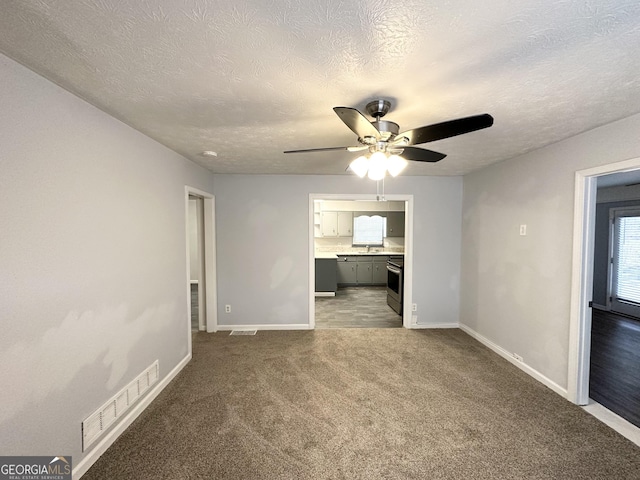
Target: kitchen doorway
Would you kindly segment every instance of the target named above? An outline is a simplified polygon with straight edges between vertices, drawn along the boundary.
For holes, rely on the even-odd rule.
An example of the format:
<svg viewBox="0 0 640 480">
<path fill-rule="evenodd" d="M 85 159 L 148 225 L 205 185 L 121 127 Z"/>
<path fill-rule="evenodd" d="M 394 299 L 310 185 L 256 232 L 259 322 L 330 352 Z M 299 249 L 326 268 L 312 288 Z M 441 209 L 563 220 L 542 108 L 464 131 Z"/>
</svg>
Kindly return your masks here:
<svg viewBox="0 0 640 480">
<path fill-rule="evenodd" d="M 405 305 L 411 305 L 413 200 L 413 195 L 389 195 L 382 201 L 371 195 L 310 194 L 309 252 L 310 266 L 310 328 L 375 328 L 410 327 L 411 312 Z M 396 313 L 387 303 L 387 264 L 390 257 L 395 257 L 394 263 L 407 265 L 402 270 L 403 305 L 398 307 Z"/>
<path fill-rule="evenodd" d="M 196 331 L 217 332 L 217 298 L 216 294 L 215 201 L 212 194 L 187 186 L 185 190 L 186 242 L 187 270 L 186 274 L 187 286 L 187 303 L 188 349 L 191 354 L 191 347 L 192 333 Z"/>
</svg>

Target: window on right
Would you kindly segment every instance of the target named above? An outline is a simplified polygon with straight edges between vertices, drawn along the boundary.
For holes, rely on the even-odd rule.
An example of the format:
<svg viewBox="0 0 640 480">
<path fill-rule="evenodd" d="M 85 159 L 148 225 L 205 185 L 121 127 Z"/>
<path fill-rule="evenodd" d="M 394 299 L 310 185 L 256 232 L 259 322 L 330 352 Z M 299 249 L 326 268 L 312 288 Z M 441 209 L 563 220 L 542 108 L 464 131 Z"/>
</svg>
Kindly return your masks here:
<svg viewBox="0 0 640 480">
<path fill-rule="evenodd" d="M 626 208 L 612 209 L 611 213 L 613 234 L 612 249 L 611 276 L 612 280 L 611 285 L 610 301 L 612 310 L 617 312 L 640 317 L 640 211 L 636 208 Z"/>
</svg>

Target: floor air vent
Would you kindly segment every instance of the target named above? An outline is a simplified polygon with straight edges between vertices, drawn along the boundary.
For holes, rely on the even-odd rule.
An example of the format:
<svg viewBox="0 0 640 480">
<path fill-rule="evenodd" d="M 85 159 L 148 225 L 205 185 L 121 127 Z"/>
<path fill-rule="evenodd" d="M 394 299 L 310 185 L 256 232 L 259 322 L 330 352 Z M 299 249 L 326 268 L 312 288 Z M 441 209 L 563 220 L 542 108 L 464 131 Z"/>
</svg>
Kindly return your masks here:
<svg viewBox="0 0 640 480">
<path fill-rule="evenodd" d="M 154 384 L 158 381 L 159 375 L 159 363 L 157 359 L 154 363 L 143 372 L 133 381 L 114 396 L 100 408 L 82 422 L 82 443 L 84 451 L 95 441 L 119 418 Z"/>
<path fill-rule="evenodd" d="M 257 332 L 257 330 L 232 330 L 230 334 L 231 335 L 255 335 Z"/>
</svg>

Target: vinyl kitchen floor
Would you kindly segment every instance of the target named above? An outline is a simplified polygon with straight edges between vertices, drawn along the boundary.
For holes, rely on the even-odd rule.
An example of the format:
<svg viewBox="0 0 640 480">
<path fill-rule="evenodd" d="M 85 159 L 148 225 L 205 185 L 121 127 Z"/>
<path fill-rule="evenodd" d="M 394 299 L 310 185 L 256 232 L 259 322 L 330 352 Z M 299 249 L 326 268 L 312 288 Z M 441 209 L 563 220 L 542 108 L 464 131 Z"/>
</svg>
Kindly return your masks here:
<svg viewBox="0 0 640 480">
<path fill-rule="evenodd" d="M 336 297 L 315 297 L 315 318 L 316 328 L 402 328 L 402 317 L 389 307 L 386 302 L 387 291 L 386 287 L 340 287 L 336 293 Z"/>
</svg>

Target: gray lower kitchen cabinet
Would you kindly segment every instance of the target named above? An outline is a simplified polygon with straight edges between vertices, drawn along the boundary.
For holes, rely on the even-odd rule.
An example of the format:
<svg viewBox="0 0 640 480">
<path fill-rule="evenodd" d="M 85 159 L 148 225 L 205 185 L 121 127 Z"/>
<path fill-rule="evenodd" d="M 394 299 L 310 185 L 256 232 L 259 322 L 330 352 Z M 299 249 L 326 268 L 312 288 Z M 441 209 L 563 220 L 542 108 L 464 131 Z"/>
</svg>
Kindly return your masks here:
<svg viewBox="0 0 640 480">
<path fill-rule="evenodd" d="M 357 277 L 356 275 L 357 284 L 369 285 L 373 283 L 373 258 L 369 256 L 362 256 L 357 258 Z"/>
<path fill-rule="evenodd" d="M 336 292 L 337 286 L 336 259 L 321 259 L 315 258 L 315 292 Z"/>
<path fill-rule="evenodd" d="M 373 284 L 380 285 L 386 285 L 387 281 L 387 261 L 388 257 L 384 257 L 384 259 L 378 259 L 377 257 L 373 263 Z"/>
<path fill-rule="evenodd" d="M 355 257 L 351 256 L 339 256 L 337 264 L 337 283 L 340 285 L 357 285 L 356 265 L 357 265 Z"/>
<path fill-rule="evenodd" d="M 387 274 L 386 265 L 389 257 L 386 255 L 339 255 L 337 263 L 337 281 L 338 285 L 350 286 L 357 285 L 386 285 L 387 281 Z"/>
</svg>

